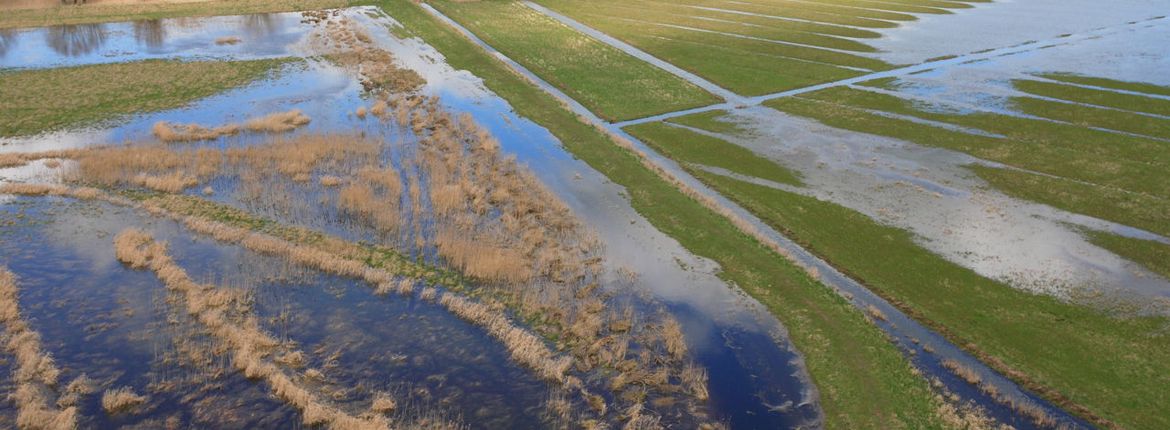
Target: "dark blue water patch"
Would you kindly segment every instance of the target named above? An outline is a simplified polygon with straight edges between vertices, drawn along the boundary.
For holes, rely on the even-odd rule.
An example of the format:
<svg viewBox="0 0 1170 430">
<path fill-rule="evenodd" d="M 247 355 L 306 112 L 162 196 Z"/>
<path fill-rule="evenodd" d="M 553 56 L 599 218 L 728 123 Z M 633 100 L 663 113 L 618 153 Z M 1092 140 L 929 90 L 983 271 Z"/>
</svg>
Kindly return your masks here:
<svg viewBox="0 0 1170 430">
<path fill-rule="evenodd" d="M 719 326 L 706 315 L 688 306 L 674 305 L 669 309 L 682 325 L 693 359 L 708 371 L 709 409 L 716 420 L 726 422 L 733 428 L 801 428 L 816 422 L 820 414 L 815 403 L 805 403 L 808 384 L 799 377 L 801 373 L 795 352 L 784 348 L 770 335 L 733 326 Z"/>
<path fill-rule="evenodd" d="M 291 47 L 306 36 L 313 29 L 311 24 L 301 23 L 301 13 L 272 13 L 236 16 L 142 20 L 131 22 L 64 25 L 28 29 L 0 30 L 0 68 L 16 68 L 20 69 L 60 67 L 156 59 L 183 58 L 226 60 L 272 58 L 292 55 Z M 238 37 L 240 41 L 234 44 L 217 44 L 217 38 Z"/>
<path fill-rule="evenodd" d="M 174 301 L 152 272 L 129 270 L 114 259 L 113 237 L 126 226 L 140 226 L 168 245 L 173 258 L 195 280 L 251 290 L 255 299 L 254 313 L 265 330 L 305 351 L 308 367 L 321 370 L 325 379 L 318 388 L 325 399 L 356 414 L 367 409 L 375 393 L 386 392 L 415 413 L 465 420 L 471 428 L 547 428 L 543 410 L 551 387 L 511 361 L 507 350 L 478 327 L 465 323 L 436 304 L 403 297 L 377 297 L 361 282 L 323 274 L 197 236 L 192 236 L 176 223 L 137 215 L 133 210 L 97 203 L 87 203 L 55 198 L 21 198 L 0 207 L 0 261 L 22 278 L 22 309 L 62 368 L 63 384 L 83 373 L 109 387 L 129 386 L 153 398 L 141 414 L 109 417 L 101 410 L 99 393 L 86 397 L 81 409 L 85 427 L 107 428 L 130 424 L 154 425 L 171 418 L 185 425 L 219 428 L 299 428 L 300 413 L 272 397 L 266 384 L 244 379 L 224 356 L 208 358 L 219 365 L 203 371 L 184 361 L 173 340 L 195 337 L 185 345 L 208 351 L 216 345 L 184 314 L 182 300 Z"/>
<path fill-rule="evenodd" d="M 409 400 L 429 405 L 442 414 L 460 417 L 471 429 L 538 428 L 547 426 L 543 419 L 543 404 L 551 387 L 533 376 L 532 372 L 515 365 L 504 346 L 486 335 L 483 329 L 460 320 L 435 304 L 401 296 L 377 297 L 367 285 L 331 276 L 319 275 L 299 282 L 278 282 L 259 285 L 255 291 L 256 315 L 269 322 L 273 331 L 296 343 L 308 355 L 307 366 L 322 370 L 334 392 L 333 399 L 345 404 L 361 405 L 378 392 L 390 393 L 400 400 Z"/>
<path fill-rule="evenodd" d="M 0 218 L 40 221 L 0 229 L 0 262 L 19 277 L 21 311 L 32 328 L 42 335 L 44 350 L 52 355 L 61 371 L 61 386 L 84 374 L 95 381 L 98 392 L 83 397 L 79 409 L 82 428 L 109 428 L 135 424 L 159 426 L 166 420 L 201 427 L 230 428 L 283 427 L 300 422 L 296 411 L 268 395 L 267 388 L 248 380 L 234 371 L 212 376 L 171 360 L 179 336 L 200 336 L 196 331 L 183 330 L 183 324 L 174 322 L 177 315 L 165 301 L 166 291 L 153 273 L 126 269 L 114 259 L 112 237 L 103 217 L 117 218 L 128 225 L 158 224 L 106 205 L 89 205 L 57 199 L 43 199 L 34 204 L 0 205 Z M 109 416 L 101 409 L 101 390 L 125 386 L 151 398 L 138 413 Z"/>
</svg>

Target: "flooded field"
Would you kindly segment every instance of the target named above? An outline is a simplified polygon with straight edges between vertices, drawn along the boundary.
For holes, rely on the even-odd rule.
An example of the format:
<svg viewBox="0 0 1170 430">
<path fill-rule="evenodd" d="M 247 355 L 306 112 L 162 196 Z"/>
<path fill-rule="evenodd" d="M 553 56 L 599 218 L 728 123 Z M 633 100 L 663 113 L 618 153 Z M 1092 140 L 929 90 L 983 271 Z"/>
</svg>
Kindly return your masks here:
<svg viewBox="0 0 1170 430">
<path fill-rule="evenodd" d="M 83 380 L 89 387 L 67 411 L 81 427 L 141 426 L 242 428 L 356 424 L 424 427 L 525 428 L 628 421 L 674 425 L 796 426 L 819 421 L 816 394 L 781 326 L 760 306 L 716 277 L 716 268 L 649 226 L 624 200 L 621 189 L 564 151 L 550 132 L 517 115 L 474 76 L 451 68 L 432 47 L 392 34 L 399 25 L 372 7 L 333 12 L 174 20 L 16 31 L 0 65 L 20 71 L 154 60 L 241 61 L 288 58 L 259 80 L 172 109 L 123 116 L 35 135 L 3 137 L 2 152 L 29 163 L 0 170 L 5 185 L 4 264 L 15 276 L 21 313 L 59 368 L 58 383 L 40 388 L 56 395 L 69 381 Z M 348 272 L 224 236 L 202 222 L 296 239 L 325 233 L 331 246 L 379 249 L 378 274 Z M 532 252 L 497 235 L 511 228 L 497 217 L 502 213 L 528 214 L 549 211 L 530 234 L 581 234 L 586 267 L 556 248 L 574 241 L 531 239 Z M 461 204 L 459 177 L 486 168 L 479 175 L 502 173 L 548 199 L 532 207 L 515 187 Z M 146 269 L 114 253 L 116 237 L 136 232 L 162 244 L 173 265 Z M 173 267 L 212 291 L 222 291 L 227 308 L 191 311 L 203 288 L 188 290 L 163 274 Z M 252 346 L 225 335 L 222 323 L 277 343 Z M 127 386 L 128 407 L 102 407 L 104 394 Z M 502 242 L 497 249 L 459 239 L 456 230 Z M 527 258 L 550 259 L 565 271 L 545 273 L 545 260 L 529 269 Z M 5 419 L 17 423 L 29 408 L 11 404 Z M 454 126 L 450 144 L 430 133 Z M 47 194 L 30 184 L 59 184 Z M 280 236 L 272 228 L 308 228 Z M 374 67 L 387 54 L 389 71 Z M 471 153 L 444 146 L 459 143 Z M 29 240 L 46 246 L 28 250 Z"/>
<path fill-rule="evenodd" d="M 1170 160 L 1170 57 L 1162 44 L 1170 23 L 1152 0 L 1107 7 L 1088 2 L 797 0 L 588 2 L 561 0 L 483 2 L 383 0 L 335 10 L 330 2 L 111 2 L 78 7 L 22 2 L 0 19 L 0 325 L 0 428 L 83 428 L 953 428 L 957 429 L 1158 428 L 1168 423 L 1162 392 L 1169 380 L 1170 190 L 1159 178 Z"/>
</svg>

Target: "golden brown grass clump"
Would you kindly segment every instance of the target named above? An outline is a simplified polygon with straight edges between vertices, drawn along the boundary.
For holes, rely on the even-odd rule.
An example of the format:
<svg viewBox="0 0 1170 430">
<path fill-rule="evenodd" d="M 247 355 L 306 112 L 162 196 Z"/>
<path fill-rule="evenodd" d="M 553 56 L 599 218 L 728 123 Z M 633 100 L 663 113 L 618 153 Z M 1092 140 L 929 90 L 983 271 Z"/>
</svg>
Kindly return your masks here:
<svg viewBox="0 0 1170 430">
<path fill-rule="evenodd" d="M 73 158 L 86 150 L 56 150 L 52 151 L 48 151 L 28 153 L 0 153 L 0 168 L 20 167 L 37 160 L 47 159 L 46 164 L 48 167 L 49 162 L 57 162 L 53 159 L 64 159 Z"/>
<path fill-rule="evenodd" d="M 120 387 L 122 388 L 106 390 L 102 397 L 102 406 L 106 413 L 112 415 L 123 413 L 131 410 L 143 404 L 148 401 L 148 397 L 135 393 L 131 387 Z"/>
<path fill-rule="evenodd" d="M 53 390 L 57 385 L 60 372 L 51 356 L 42 350 L 40 337 L 21 316 L 18 299 L 18 289 L 15 276 L 5 268 L 0 267 L 0 321 L 5 327 L 5 350 L 15 357 L 13 380 L 15 388 L 10 397 L 15 403 L 17 408 L 16 425 L 24 429 L 69 430 L 77 428 L 77 409 L 72 403 L 62 406 L 55 405 Z"/>
<path fill-rule="evenodd" d="M 236 36 L 226 36 L 224 37 L 220 37 L 215 40 L 215 44 L 220 45 L 234 45 L 242 42 L 242 39 Z"/>
<path fill-rule="evenodd" d="M 277 133 L 291 131 L 311 123 L 311 118 L 298 109 L 295 109 L 287 112 L 280 112 L 247 121 L 244 126 L 248 131 L 259 132 Z"/>
<path fill-rule="evenodd" d="M 152 128 L 152 134 L 162 142 L 190 142 L 212 140 L 225 136 L 235 135 L 239 133 L 241 129 L 238 125 L 231 124 L 213 128 L 209 128 L 196 124 L 175 124 L 164 121 L 158 121 Z"/>
</svg>

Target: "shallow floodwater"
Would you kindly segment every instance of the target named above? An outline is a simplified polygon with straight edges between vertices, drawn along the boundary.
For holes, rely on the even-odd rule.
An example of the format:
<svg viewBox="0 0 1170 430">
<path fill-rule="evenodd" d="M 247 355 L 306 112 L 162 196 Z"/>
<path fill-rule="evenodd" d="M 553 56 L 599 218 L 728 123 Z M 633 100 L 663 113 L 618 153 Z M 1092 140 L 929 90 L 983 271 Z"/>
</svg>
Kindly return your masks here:
<svg viewBox="0 0 1170 430">
<path fill-rule="evenodd" d="M 113 258 L 113 236 L 125 227 L 141 227 L 169 243 L 171 255 L 196 281 L 251 291 L 261 325 L 280 340 L 294 342 L 306 355 L 305 366 L 321 370 L 325 376 L 314 387 L 343 409 L 364 411 L 375 392 L 391 393 L 406 408 L 453 418 L 467 417 L 472 428 L 539 427 L 547 385 L 508 359 L 507 350 L 480 330 L 439 307 L 413 298 L 374 296 L 370 288 L 350 280 L 319 274 L 187 233 L 173 221 L 154 219 L 106 204 L 56 199 L 22 198 L 1 208 L 4 220 L 25 219 L 0 231 L 2 263 L 20 277 L 21 311 L 45 340 L 45 348 L 56 358 L 65 382 L 83 373 L 105 387 L 129 386 L 152 397 L 143 414 L 110 418 L 100 412 L 100 393 L 86 398 L 81 413 L 99 427 L 177 416 L 190 426 L 215 428 L 300 427 L 300 413 L 272 397 L 265 383 L 249 381 L 234 370 L 226 356 L 212 357 L 213 368 L 200 368 L 176 351 L 178 342 L 194 335 L 197 348 L 211 349 L 213 343 L 204 338 L 152 272 L 128 270 Z M 44 246 L 22 246 L 34 240 Z"/>
<path fill-rule="evenodd" d="M 178 18 L 145 20 L 132 22 L 70 25 L 0 31 L 0 68 L 48 68 L 152 59 L 169 59 L 174 58 L 212 60 L 234 60 L 282 57 L 290 55 L 290 47 L 305 37 L 313 28 L 312 24 L 302 23 L 300 13 L 284 13 L 200 18 Z M 216 43 L 221 38 L 239 38 L 239 43 Z"/>
<path fill-rule="evenodd" d="M 1008 0 L 983 3 L 970 3 L 974 8 L 952 10 L 952 14 L 917 14 L 917 21 L 903 22 L 896 28 L 874 30 L 882 33 L 883 37 L 865 42 L 883 51 L 875 56 L 894 64 L 912 64 L 944 56 L 966 54 L 982 50 L 1011 46 L 1031 41 L 1047 40 L 1167 15 L 1170 11 L 1163 0 L 1135 0 L 1104 2 L 1092 0 Z M 1165 39 L 1148 39 L 1141 44 L 1151 47 L 1164 46 Z"/>
<path fill-rule="evenodd" d="M 397 24 L 374 9 L 359 8 L 342 11 L 345 16 L 363 24 L 379 44 L 394 54 L 401 65 L 414 69 L 429 81 L 423 92 L 439 96 L 453 113 L 468 112 L 500 140 L 504 149 L 532 169 L 602 240 L 611 281 L 620 268 L 639 273 L 634 286 L 618 291 L 652 307 L 664 306 L 682 322 L 692 356 L 709 371 L 711 399 L 708 404 L 713 417 L 739 428 L 791 428 L 816 424 L 820 416 L 817 398 L 797 353 L 788 345 L 783 327 L 758 303 L 716 278 L 716 265 L 687 253 L 678 243 L 659 232 L 629 206 L 622 189 L 566 152 L 548 131 L 515 114 L 507 103 L 484 88 L 478 77 L 447 67 L 439 53 L 417 40 L 399 40 L 388 31 Z M 1 140 L 0 151 L 32 151 L 148 139 L 150 126 L 158 120 L 215 125 L 293 108 L 301 109 L 314 120 L 300 132 L 363 132 L 392 139 L 395 132 L 373 120 L 360 120 L 350 113 L 368 104 L 355 80 L 330 64 L 311 60 L 284 66 L 275 77 L 196 102 L 183 109 L 134 116 L 89 129 Z M 306 329 L 295 335 L 302 345 L 334 341 L 322 337 L 331 324 L 342 332 L 358 323 L 337 317 L 352 306 L 382 306 L 386 315 L 409 314 L 407 304 L 372 301 L 360 287 L 349 289 L 338 303 L 329 302 L 319 286 L 328 280 L 286 290 L 264 287 L 257 290 L 259 312 L 271 315 L 284 308 L 291 315 L 319 315 L 299 322 Z M 527 408 L 539 406 L 548 393 L 544 386 L 518 384 L 517 393 L 490 392 L 474 398 L 479 387 L 466 385 L 458 369 L 451 374 L 425 378 L 440 380 L 442 387 L 433 389 L 429 398 L 443 400 L 449 391 L 466 393 L 441 410 L 453 411 L 466 418 L 481 415 L 467 408 L 505 400 L 513 405 L 504 418 L 491 423 L 506 426 L 539 424 Z M 387 317 L 385 331 L 368 327 L 352 340 L 366 349 L 382 345 L 418 345 L 458 338 L 449 333 L 433 334 L 421 329 L 414 336 L 396 338 L 400 323 Z M 0 178 L 25 180 L 32 175 L 53 175 L 38 164 L 25 168 L 0 170 Z M 435 371 L 459 366 L 433 354 L 417 365 L 408 352 L 408 364 Z M 285 52 L 302 54 L 308 50 L 301 35 L 284 48 Z M 299 27 L 299 14 L 280 14 L 276 22 Z M 186 50 L 162 45 L 158 50 L 186 60 Z M 83 57 L 58 56 L 59 65 L 80 64 Z M 505 357 L 487 357 L 496 369 L 508 368 Z M 248 143 L 250 136 L 224 139 L 211 144 Z M 422 373 L 395 374 L 391 369 L 380 372 L 408 380 Z M 190 257 L 182 262 L 195 266 L 213 263 Z M 314 225 L 345 237 L 354 232 Z M 236 49 L 250 53 L 248 37 Z M 357 381 L 370 376 L 359 372 L 346 377 Z M 341 360 L 366 361 L 360 353 Z M 253 58 L 262 54 L 239 54 L 236 59 Z M 113 61 L 124 61 L 123 57 L 91 57 Z M 403 360 L 397 356 L 379 365 Z M 687 420 L 668 416 L 666 422 Z M 510 382 L 484 382 L 483 386 Z M 511 379 L 517 376 L 498 370 Z"/>
</svg>

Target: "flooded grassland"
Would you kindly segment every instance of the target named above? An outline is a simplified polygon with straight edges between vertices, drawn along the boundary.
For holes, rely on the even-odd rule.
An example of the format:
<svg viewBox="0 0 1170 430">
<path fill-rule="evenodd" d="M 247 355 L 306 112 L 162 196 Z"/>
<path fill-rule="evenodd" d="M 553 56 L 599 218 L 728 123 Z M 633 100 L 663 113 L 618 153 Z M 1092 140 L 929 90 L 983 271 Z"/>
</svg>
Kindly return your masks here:
<svg viewBox="0 0 1170 430">
<path fill-rule="evenodd" d="M 816 395 L 777 321 L 714 275 L 714 267 L 649 226 L 600 174 L 568 155 L 549 132 L 520 117 L 469 73 L 453 70 L 429 45 L 391 33 L 398 25 L 371 7 L 314 13 L 158 21 L 159 37 L 136 37 L 129 23 L 96 28 L 96 47 L 55 51 L 48 58 L 26 55 L 55 29 L 24 30 L 2 61 L 11 77 L 75 67 L 132 67 L 157 61 L 179 68 L 201 63 L 269 61 L 258 80 L 231 83 L 172 103 L 104 113 L 82 121 L 69 117 L 34 135 L 13 131 L 3 138 L 4 264 L 13 275 L 14 316 L 7 325 L 37 333 L 45 365 L 26 375 L 24 352 L 9 361 L 15 392 L 29 392 L 5 412 L 13 422 L 49 414 L 63 426 L 219 427 L 462 428 L 596 426 L 723 426 L 728 422 L 797 424 L 819 420 Z"/>
</svg>

